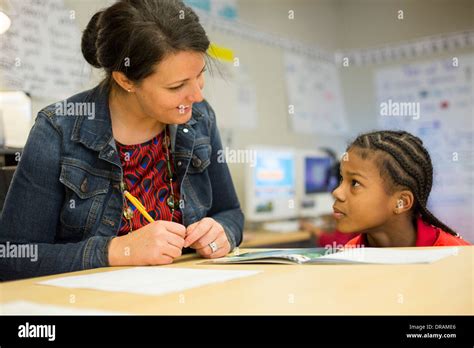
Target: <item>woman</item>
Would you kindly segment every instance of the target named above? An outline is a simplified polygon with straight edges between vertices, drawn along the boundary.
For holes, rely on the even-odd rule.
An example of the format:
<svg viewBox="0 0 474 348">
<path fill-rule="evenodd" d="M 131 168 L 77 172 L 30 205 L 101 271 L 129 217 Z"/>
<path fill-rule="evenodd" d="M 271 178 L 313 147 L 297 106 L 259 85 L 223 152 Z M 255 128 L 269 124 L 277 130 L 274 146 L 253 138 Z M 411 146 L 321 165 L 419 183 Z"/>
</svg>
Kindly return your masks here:
<svg viewBox="0 0 474 348">
<path fill-rule="evenodd" d="M 9 257 L 0 260 L 2 279 L 23 278 L 107 266 L 168 264 L 181 255 L 183 248 L 192 248 L 204 258 L 223 257 L 242 241 L 243 217 L 227 165 L 217 161 L 217 153 L 222 147 L 213 110 L 202 96 L 208 39 L 194 12 L 180 1 L 160 0 L 122 0 L 93 16 L 82 36 L 82 51 L 86 60 L 95 67 L 104 69 L 107 77 L 100 85 L 40 111 L 32 129 L 11 185 L 0 220 L 1 242 L 11 248 L 24 244 L 37 248 L 38 258 Z M 135 206 L 124 196 L 125 190 L 138 199 L 155 222 L 149 223 Z"/>
</svg>

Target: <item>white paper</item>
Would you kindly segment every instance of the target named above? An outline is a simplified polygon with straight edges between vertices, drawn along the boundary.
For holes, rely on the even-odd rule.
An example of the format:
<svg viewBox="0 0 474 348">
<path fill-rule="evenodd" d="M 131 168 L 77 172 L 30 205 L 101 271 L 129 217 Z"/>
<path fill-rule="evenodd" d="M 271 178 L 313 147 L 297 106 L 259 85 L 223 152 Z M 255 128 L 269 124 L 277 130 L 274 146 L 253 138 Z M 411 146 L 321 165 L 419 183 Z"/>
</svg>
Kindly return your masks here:
<svg viewBox="0 0 474 348">
<path fill-rule="evenodd" d="M 28 301 L 12 301 L 4 304 L 0 304 L 0 314 L 3 315 L 125 315 L 128 313 L 122 313 L 110 311 L 105 311 L 92 309 L 74 308 L 62 306 L 42 304 Z"/>
<path fill-rule="evenodd" d="M 214 270 L 203 270 L 179 268 L 165 268 L 159 266 L 155 267 L 136 267 L 124 270 L 105 272 L 87 275 L 64 277 L 40 282 L 37 284 L 49 285 L 70 288 L 80 288 L 116 292 L 124 292 L 148 295 L 161 295 L 169 293 L 182 291 L 210 284 L 223 282 L 253 275 L 260 273 L 262 271 Z"/>
<path fill-rule="evenodd" d="M 320 257 L 317 261 L 326 260 L 333 260 L 349 262 L 376 264 L 406 264 L 431 263 L 452 255 L 457 255 L 459 250 L 457 247 L 434 247 L 429 249 L 403 250 L 379 248 L 349 248 L 341 252 Z"/>
</svg>

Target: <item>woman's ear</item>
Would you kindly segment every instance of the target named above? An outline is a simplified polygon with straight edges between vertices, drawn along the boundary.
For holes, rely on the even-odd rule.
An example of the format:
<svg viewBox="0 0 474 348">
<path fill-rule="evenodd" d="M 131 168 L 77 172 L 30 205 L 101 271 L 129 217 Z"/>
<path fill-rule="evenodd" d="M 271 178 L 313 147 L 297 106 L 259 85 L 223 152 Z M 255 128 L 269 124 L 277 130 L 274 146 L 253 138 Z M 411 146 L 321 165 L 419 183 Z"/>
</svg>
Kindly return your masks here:
<svg viewBox="0 0 474 348">
<path fill-rule="evenodd" d="M 129 79 L 128 79 L 124 73 L 117 71 L 113 71 L 112 73 L 112 77 L 116 83 L 126 91 L 130 93 L 130 92 L 134 92 L 134 86 L 133 82 Z"/>
<path fill-rule="evenodd" d="M 408 190 L 404 190 L 396 193 L 396 205 L 394 208 L 394 213 L 396 214 L 400 214 L 408 211 L 413 207 L 414 203 L 414 196 L 412 192 Z"/>
</svg>

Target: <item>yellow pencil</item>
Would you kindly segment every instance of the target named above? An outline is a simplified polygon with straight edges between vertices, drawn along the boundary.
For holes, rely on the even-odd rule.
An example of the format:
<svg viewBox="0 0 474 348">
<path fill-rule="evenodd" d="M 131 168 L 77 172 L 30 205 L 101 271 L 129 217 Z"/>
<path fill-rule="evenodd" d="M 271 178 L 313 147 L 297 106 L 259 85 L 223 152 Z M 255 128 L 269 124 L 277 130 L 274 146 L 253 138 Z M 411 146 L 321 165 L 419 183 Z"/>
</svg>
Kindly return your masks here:
<svg viewBox="0 0 474 348">
<path fill-rule="evenodd" d="M 124 193 L 126 197 L 139 211 L 150 223 L 153 222 L 154 222 L 154 220 L 147 212 L 145 208 L 140 202 L 139 200 L 132 195 L 127 191 L 124 191 Z"/>
</svg>

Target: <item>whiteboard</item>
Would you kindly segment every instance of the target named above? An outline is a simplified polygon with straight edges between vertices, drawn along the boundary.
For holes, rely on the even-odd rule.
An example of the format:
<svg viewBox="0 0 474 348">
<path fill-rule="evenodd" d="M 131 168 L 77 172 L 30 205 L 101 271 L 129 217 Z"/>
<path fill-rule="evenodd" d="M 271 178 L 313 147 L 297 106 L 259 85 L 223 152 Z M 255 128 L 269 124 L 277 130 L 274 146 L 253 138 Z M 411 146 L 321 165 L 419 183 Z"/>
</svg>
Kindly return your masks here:
<svg viewBox="0 0 474 348">
<path fill-rule="evenodd" d="M 473 199 L 474 183 L 473 147 L 474 143 L 473 131 L 474 87 L 473 73 L 474 69 L 474 55 L 464 55 L 453 58 L 434 60 L 385 68 L 375 72 L 375 81 L 377 101 L 376 105 L 380 126 L 385 129 L 402 129 L 410 132 L 422 139 L 431 156 L 434 167 L 434 178 L 433 187 L 428 204 L 429 209 L 442 221 L 462 235 L 467 240 L 474 243 L 474 232 L 472 228 L 474 221 Z M 420 106 L 420 118 L 403 116 L 380 116 L 380 104 L 389 100 L 396 102 L 417 102 Z"/>
<path fill-rule="evenodd" d="M 32 97 L 47 99 L 63 99 L 76 92 L 89 81 L 90 69 L 82 56 L 81 49 L 81 34 L 75 18 L 75 12 L 66 8 L 62 0 L 23 0 L 10 2 L 12 9 L 10 14 L 12 21 L 10 29 L 4 34 L 0 36 L 0 73 L 3 89 L 27 91 Z"/>
</svg>

